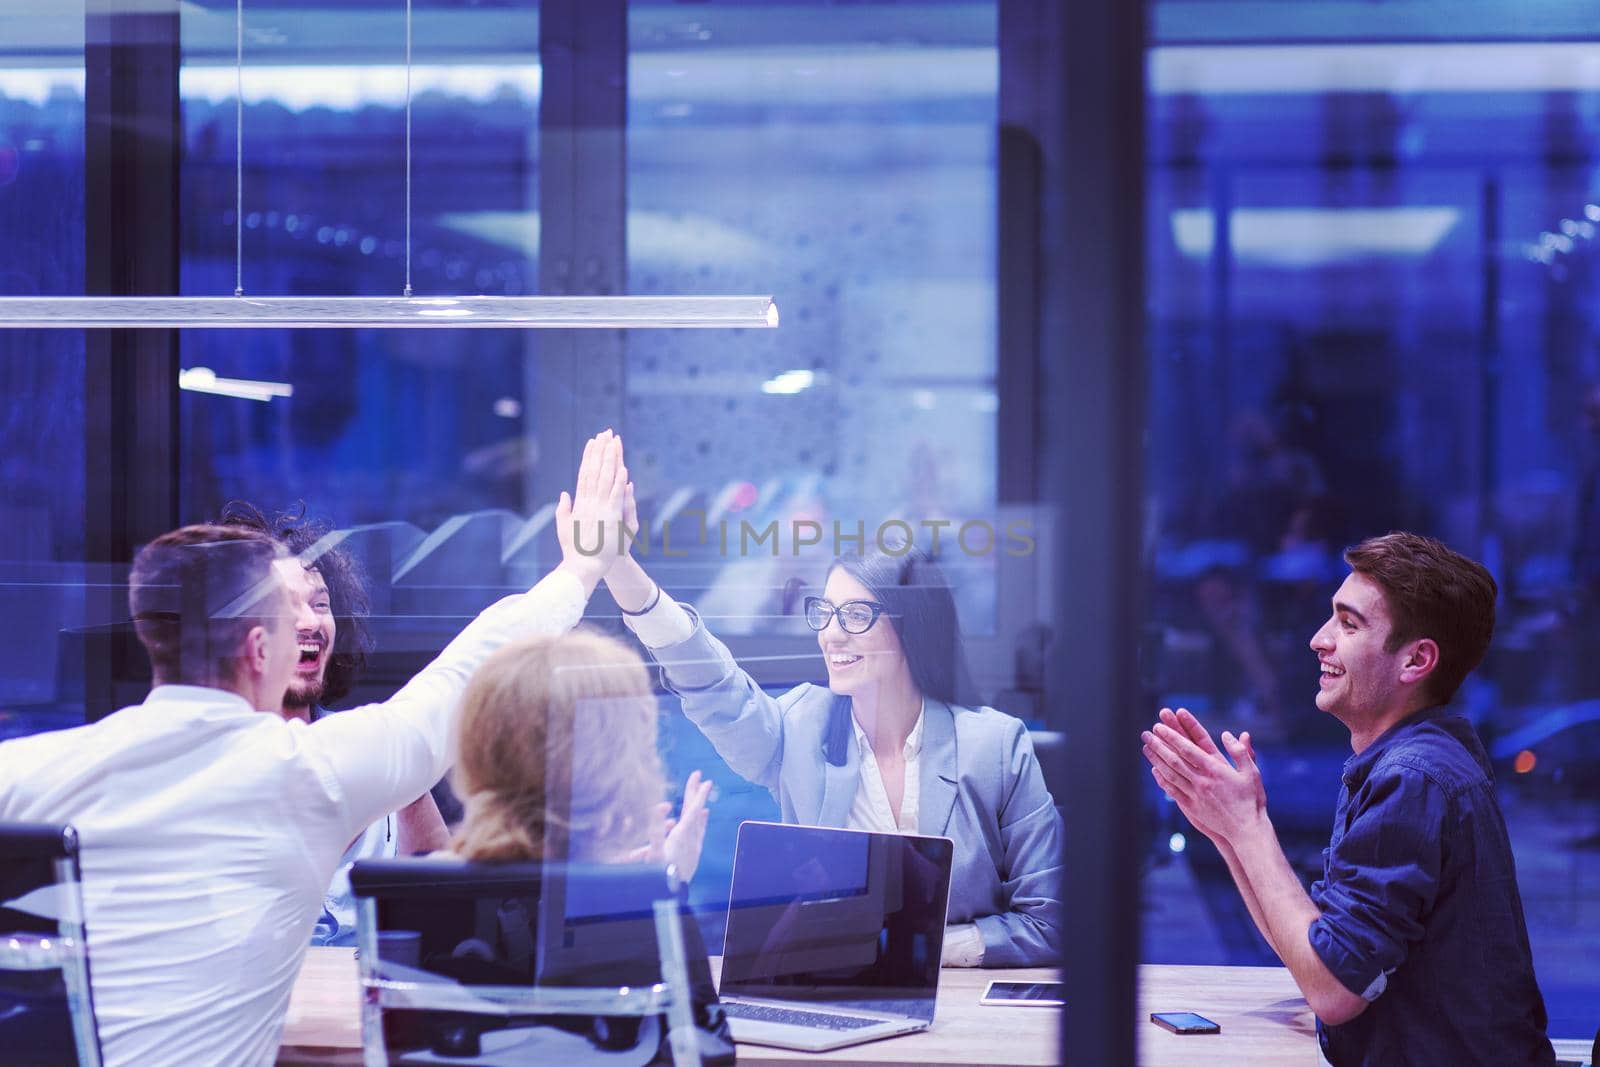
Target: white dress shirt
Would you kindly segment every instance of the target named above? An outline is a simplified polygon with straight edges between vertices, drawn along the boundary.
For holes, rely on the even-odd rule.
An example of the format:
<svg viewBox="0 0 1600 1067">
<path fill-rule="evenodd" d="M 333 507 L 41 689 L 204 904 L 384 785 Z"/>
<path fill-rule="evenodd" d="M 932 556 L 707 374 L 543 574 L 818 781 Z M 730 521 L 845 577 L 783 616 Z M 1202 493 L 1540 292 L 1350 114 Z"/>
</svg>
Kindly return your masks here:
<svg viewBox="0 0 1600 1067">
<path fill-rule="evenodd" d="M 271 1065 L 276 1057 L 283 1020 L 323 894 L 346 846 L 368 826 L 427 790 L 448 768 L 459 700 L 469 676 L 488 655 L 515 637 L 567 631 L 581 618 L 586 598 L 578 580 L 558 571 L 526 594 L 505 598 L 481 614 L 425 669 L 388 701 L 307 723 L 257 711 L 234 692 L 181 685 L 159 686 L 143 701 L 92 725 L 0 743 L 0 820 L 72 823 L 79 833 L 93 993 L 107 1066 Z"/>
<path fill-rule="evenodd" d="M 351 867 L 357 861 L 394 859 L 398 854 L 398 846 L 396 824 L 399 814 L 391 812 L 365 829 L 346 849 L 324 894 L 321 911 L 313 926 L 310 943 L 315 946 L 354 947 L 357 942 L 357 907 L 349 876 Z"/>
<path fill-rule="evenodd" d="M 892 808 L 875 751 L 865 730 L 853 716 L 851 721 L 860 759 L 859 784 L 853 798 L 846 824 L 848 828 L 887 833 L 917 833 L 919 810 L 920 762 L 924 716 L 919 712 L 916 722 L 903 745 L 904 777 L 902 799 L 898 813 Z"/>
<path fill-rule="evenodd" d="M 899 814 L 892 811 L 876 755 L 860 723 L 851 717 L 859 756 L 859 778 L 845 828 L 894 833 L 915 833 L 918 825 L 920 785 L 920 763 L 923 717 L 920 713 L 904 747 L 904 787 Z M 694 622 L 682 606 L 663 592 L 649 611 L 641 615 L 624 615 L 624 622 L 647 648 L 657 649 L 680 643 L 694 634 Z M 941 960 L 944 966 L 980 966 L 985 951 L 982 935 L 974 922 L 947 926 Z"/>
</svg>

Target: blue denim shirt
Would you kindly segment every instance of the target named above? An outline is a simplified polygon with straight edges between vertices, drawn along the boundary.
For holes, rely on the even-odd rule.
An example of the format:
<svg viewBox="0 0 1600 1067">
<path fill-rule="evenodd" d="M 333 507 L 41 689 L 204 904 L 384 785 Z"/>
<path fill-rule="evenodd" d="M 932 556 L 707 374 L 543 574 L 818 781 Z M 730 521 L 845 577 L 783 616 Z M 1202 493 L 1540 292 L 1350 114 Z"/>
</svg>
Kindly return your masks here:
<svg viewBox="0 0 1600 1067">
<path fill-rule="evenodd" d="M 1501 1067 L 1554 1063 L 1544 1003 L 1536 982 L 1510 844 L 1486 754 L 1471 724 L 1440 706 L 1420 712 L 1396 725 L 1345 765 L 1330 847 L 1324 853 L 1324 872 L 1310 892 L 1322 915 L 1310 925 L 1309 940 L 1320 958 L 1345 987 L 1371 1003 L 1359 1017 L 1340 1026 L 1318 1025 L 1324 1055 L 1332 1066 Z"/>
</svg>

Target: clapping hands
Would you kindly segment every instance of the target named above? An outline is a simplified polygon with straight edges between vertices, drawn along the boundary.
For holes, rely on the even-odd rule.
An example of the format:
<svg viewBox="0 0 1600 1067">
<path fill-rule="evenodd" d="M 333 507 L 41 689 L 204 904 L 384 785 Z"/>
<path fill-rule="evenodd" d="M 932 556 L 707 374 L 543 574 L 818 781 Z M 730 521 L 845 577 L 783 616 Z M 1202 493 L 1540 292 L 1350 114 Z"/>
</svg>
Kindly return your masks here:
<svg viewBox="0 0 1600 1067">
<path fill-rule="evenodd" d="M 1158 723 L 1142 734 L 1144 754 L 1161 789 L 1174 800 L 1193 825 L 1214 842 L 1226 842 L 1255 825 L 1266 813 L 1266 795 L 1248 732 L 1236 738 L 1226 731 L 1220 736 L 1227 751 L 1226 758 L 1197 718 L 1187 710 L 1162 708 Z"/>
</svg>

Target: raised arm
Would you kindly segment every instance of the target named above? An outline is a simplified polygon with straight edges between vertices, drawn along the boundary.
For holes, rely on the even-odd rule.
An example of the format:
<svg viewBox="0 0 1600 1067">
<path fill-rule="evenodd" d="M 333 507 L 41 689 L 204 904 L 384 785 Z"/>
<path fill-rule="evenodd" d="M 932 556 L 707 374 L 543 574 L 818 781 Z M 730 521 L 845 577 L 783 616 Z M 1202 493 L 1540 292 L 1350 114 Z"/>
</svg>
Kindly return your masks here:
<svg viewBox="0 0 1600 1067">
<path fill-rule="evenodd" d="M 735 661 L 725 645 L 709 633 L 698 617 L 668 596 L 629 553 L 624 555 L 606 572 L 605 581 L 628 626 L 663 670 L 665 684 L 679 697 L 687 717 L 702 731 L 735 773 L 776 793 L 782 756 L 784 702 L 767 694 Z M 634 530 L 638 528 L 631 483 L 625 490 L 624 523 Z"/>
<path fill-rule="evenodd" d="M 318 720 L 307 729 L 326 764 L 341 815 L 354 830 L 419 797 L 441 777 L 449 765 L 459 699 L 471 675 L 490 654 L 511 641 L 531 635 L 565 633 L 580 620 L 590 594 L 616 556 L 603 552 L 586 555 L 577 548 L 613 534 L 621 517 L 627 475 L 619 439 L 607 431 L 587 443 L 573 496 L 563 492 L 555 515 L 563 562 L 528 592 L 504 598 L 481 613 L 430 664 L 387 702 Z"/>
<path fill-rule="evenodd" d="M 450 833 L 431 791 L 426 792 L 396 813 L 396 823 L 397 851 L 400 856 L 425 855 L 448 847 Z"/>
</svg>

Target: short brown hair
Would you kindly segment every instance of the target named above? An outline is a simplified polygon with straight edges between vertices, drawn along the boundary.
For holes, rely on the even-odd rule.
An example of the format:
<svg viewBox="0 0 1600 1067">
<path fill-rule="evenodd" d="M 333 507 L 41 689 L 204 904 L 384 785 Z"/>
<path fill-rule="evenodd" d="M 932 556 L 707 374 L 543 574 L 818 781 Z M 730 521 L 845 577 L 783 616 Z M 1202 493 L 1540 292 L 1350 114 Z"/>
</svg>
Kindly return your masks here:
<svg viewBox="0 0 1600 1067">
<path fill-rule="evenodd" d="M 1428 695 L 1439 703 L 1450 701 L 1466 676 L 1482 662 L 1490 644 L 1495 626 L 1496 582 L 1484 565 L 1455 552 L 1436 539 L 1408 532 L 1395 532 L 1363 541 L 1345 551 L 1344 558 L 1353 570 L 1381 586 L 1391 619 L 1391 631 L 1384 649 L 1391 653 L 1409 641 L 1428 637 L 1439 647 L 1439 661 L 1428 679 Z"/>
<path fill-rule="evenodd" d="M 234 679 L 242 641 L 252 627 L 282 625 L 263 607 L 274 589 L 272 563 L 286 552 L 274 539 L 262 533 L 228 526 L 191 525 L 166 533 L 146 545 L 136 556 L 129 577 L 129 604 L 137 636 L 148 653 L 157 683 L 216 684 Z"/>
<path fill-rule="evenodd" d="M 473 676 L 462 699 L 457 758 L 453 781 L 467 811 L 452 848 L 471 860 L 570 859 L 613 860 L 645 841 L 655 805 L 664 798 L 665 784 L 657 743 L 659 715 L 648 673 L 637 652 L 616 639 L 592 632 L 576 631 L 565 635 L 536 637 L 507 646 L 490 656 Z"/>
</svg>

